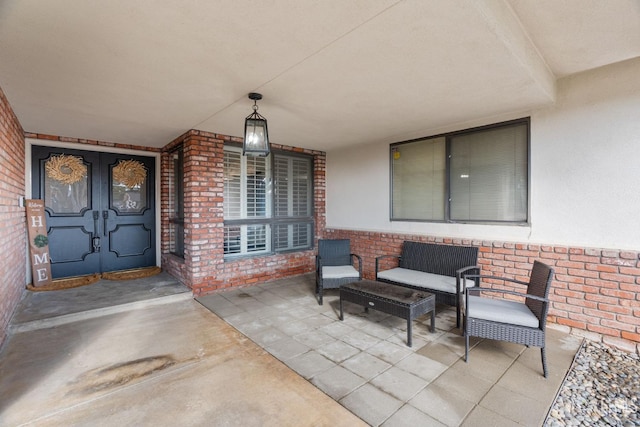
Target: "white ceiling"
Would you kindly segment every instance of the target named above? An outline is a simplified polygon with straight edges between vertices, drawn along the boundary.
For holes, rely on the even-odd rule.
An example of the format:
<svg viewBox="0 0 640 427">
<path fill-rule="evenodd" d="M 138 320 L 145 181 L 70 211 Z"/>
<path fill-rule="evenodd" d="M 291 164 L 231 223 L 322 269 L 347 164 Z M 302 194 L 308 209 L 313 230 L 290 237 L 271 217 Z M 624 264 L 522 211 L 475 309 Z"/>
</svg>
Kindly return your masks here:
<svg viewBox="0 0 640 427">
<path fill-rule="evenodd" d="M 0 5 L 0 83 L 25 131 L 146 146 L 161 147 L 191 128 L 241 137 L 244 117 L 252 112 L 248 92 L 262 92 L 259 111 L 268 119 L 271 140 L 275 143 L 328 151 L 346 145 L 395 141 L 433 134 L 440 129 L 510 113 L 525 112 L 554 102 L 557 78 L 640 56 L 640 0 L 216 0 L 1 0 Z"/>
</svg>

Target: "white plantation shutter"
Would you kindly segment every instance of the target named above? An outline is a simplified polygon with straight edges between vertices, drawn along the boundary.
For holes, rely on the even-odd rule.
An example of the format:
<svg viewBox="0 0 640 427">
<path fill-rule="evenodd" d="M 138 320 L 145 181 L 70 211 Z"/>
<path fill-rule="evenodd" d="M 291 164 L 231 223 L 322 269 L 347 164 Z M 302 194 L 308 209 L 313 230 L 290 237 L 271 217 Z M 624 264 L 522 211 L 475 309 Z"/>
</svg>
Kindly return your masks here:
<svg viewBox="0 0 640 427">
<path fill-rule="evenodd" d="M 274 161 L 274 167 L 275 189 L 276 194 L 275 201 L 275 216 L 309 216 L 311 213 L 311 182 L 312 175 L 310 159 L 302 158 L 296 158 L 276 155 Z"/>
<path fill-rule="evenodd" d="M 224 219 L 238 219 L 242 218 L 242 203 L 241 184 L 242 180 L 241 169 L 241 159 L 242 157 L 241 152 L 224 150 Z"/>
<path fill-rule="evenodd" d="M 313 174 L 313 165 L 312 158 L 308 156 L 277 154 L 266 157 L 258 157 L 242 156 L 241 150 L 235 147 L 225 147 L 224 156 L 224 251 L 227 256 L 278 251 L 297 250 L 310 248 L 313 243 L 313 196 L 312 192 Z"/>
<path fill-rule="evenodd" d="M 265 157 L 242 156 L 246 163 L 245 183 L 246 187 L 246 213 L 245 217 L 261 217 L 270 216 L 267 210 L 266 188 L 267 184 L 267 162 Z"/>
<path fill-rule="evenodd" d="M 288 198 L 289 194 L 288 190 L 289 184 L 289 175 L 288 171 L 289 163 L 289 158 L 282 156 L 274 156 L 274 183 L 275 195 L 274 199 L 275 217 L 288 216 L 289 204 Z"/>
<path fill-rule="evenodd" d="M 234 148 L 224 149 L 224 198 L 223 209 L 225 221 L 262 218 L 268 218 L 270 214 L 270 201 L 267 195 L 270 178 L 269 164 L 266 158 L 242 156 L 241 150 Z M 224 251 L 226 255 L 257 253 L 270 251 L 269 224 L 235 224 L 225 224 L 224 231 Z"/>
<path fill-rule="evenodd" d="M 279 223 L 274 226 L 274 250 L 287 250 L 310 247 L 312 242 L 312 222 L 310 218 L 312 214 L 312 163 L 310 158 L 279 155 L 274 155 L 275 200 L 274 205 L 276 218 L 290 217 L 299 218 L 296 222 L 288 223 Z"/>
</svg>

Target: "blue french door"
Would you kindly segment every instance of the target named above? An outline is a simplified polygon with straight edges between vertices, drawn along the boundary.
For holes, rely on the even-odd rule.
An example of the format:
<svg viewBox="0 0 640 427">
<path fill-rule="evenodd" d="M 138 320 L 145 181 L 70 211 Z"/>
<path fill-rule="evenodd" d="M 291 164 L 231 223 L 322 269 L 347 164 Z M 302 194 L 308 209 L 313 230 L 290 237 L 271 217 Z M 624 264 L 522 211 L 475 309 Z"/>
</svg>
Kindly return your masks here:
<svg viewBox="0 0 640 427">
<path fill-rule="evenodd" d="M 155 179 L 154 158 L 149 157 L 32 146 L 32 198 L 44 199 L 49 242 L 52 276 L 58 278 L 151 266 L 156 265 L 155 248 Z"/>
</svg>

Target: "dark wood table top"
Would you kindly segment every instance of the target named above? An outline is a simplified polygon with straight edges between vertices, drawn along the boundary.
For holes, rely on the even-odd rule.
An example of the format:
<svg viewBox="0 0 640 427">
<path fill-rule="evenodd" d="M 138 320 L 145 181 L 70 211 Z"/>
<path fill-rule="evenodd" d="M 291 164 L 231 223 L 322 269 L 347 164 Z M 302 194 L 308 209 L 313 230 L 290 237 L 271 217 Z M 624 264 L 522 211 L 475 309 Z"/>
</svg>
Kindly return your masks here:
<svg viewBox="0 0 640 427">
<path fill-rule="evenodd" d="M 434 295 L 428 292 L 411 289 L 396 285 L 369 280 L 362 280 L 343 285 L 340 287 L 352 290 L 366 293 L 407 304 L 412 304 L 426 298 L 432 297 Z"/>
</svg>

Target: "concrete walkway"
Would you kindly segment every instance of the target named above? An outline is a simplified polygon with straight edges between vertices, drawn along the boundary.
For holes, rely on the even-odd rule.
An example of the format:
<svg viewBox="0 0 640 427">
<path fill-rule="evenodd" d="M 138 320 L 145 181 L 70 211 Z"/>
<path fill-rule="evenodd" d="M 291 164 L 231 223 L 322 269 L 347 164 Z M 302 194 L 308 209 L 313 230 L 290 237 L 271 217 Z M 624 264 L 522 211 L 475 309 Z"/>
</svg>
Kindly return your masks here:
<svg viewBox="0 0 640 427">
<path fill-rule="evenodd" d="M 414 322 L 413 348 L 406 347 L 406 322 L 371 310 L 366 316 L 360 307 L 347 303 L 344 323 L 337 320 L 337 291 L 330 291 L 320 307 L 313 296 L 313 275 L 306 275 L 242 289 L 234 289 L 192 300 L 189 291 L 166 274 L 122 283 L 102 281 L 82 288 L 44 293 L 28 293 L 13 318 L 12 333 L 0 352 L 0 425 L 175 425 L 254 426 L 461 425 L 541 425 L 579 345 L 579 339 L 550 329 L 547 343 L 550 375 L 546 381 L 542 376 L 538 349 L 488 341 L 475 341 L 468 365 L 460 357 L 464 350 L 462 337 L 454 327 L 454 311 L 438 306 L 435 333 L 429 333 L 427 316 Z"/>
<path fill-rule="evenodd" d="M 171 426 L 350 426 L 365 425 L 361 420 L 191 298 L 175 301 L 175 294 L 146 298 L 153 287 L 139 286 L 141 280 L 122 283 L 121 293 L 131 292 L 138 301 L 129 301 L 128 311 L 116 306 L 110 314 L 104 306 L 104 292 L 111 293 L 117 284 L 100 282 L 81 289 L 29 294 L 15 317 L 25 322 L 14 325 L 14 331 L 0 353 L 0 426 L 32 425 Z M 38 318 L 36 307 L 41 304 L 41 309 L 50 311 L 53 327 L 48 326 L 45 319 Z M 78 314 L 81 305 L 94 306 L 98 298 L 103 306 L 86 312 L 85 318 Z M 73 298 L 62 302 L 60 292 L 75 296 L 77 304 L 71 304 Z M 58 310 L 49 310 L 48 299 L 59 305 Z M 63 313 L 62 307 L 74 305 L 73 313 Z"/>
</svg>

